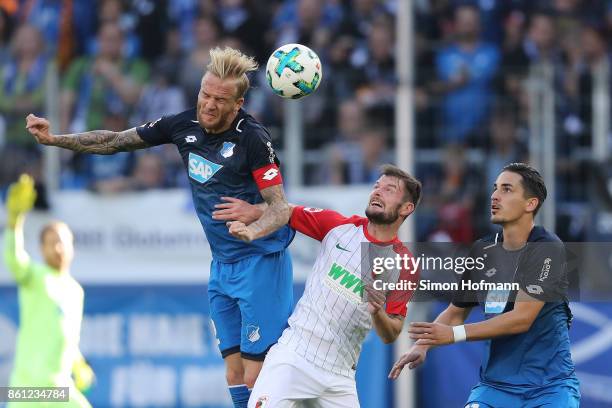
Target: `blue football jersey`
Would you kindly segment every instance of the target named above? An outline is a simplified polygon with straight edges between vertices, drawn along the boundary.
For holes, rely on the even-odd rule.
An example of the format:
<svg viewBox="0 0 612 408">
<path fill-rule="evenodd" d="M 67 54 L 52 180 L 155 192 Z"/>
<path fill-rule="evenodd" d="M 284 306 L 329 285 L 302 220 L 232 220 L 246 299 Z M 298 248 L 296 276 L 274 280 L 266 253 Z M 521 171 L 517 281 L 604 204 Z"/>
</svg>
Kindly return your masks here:
<svg viewBox="0 0 612 408">
<path fill-rule="evenodd" d="M 248 256 L 269 254 L 283 250 L 289 245 L 295 233 L 286 225 L 274 233 L 250 243 L 246 243 L 230 235 L 225 222 L 211 219 L 215 204 L 222 203 L 221 196 L 236 197 L 252 204 L 262 203 L 263 199 L 259 190 L 268 185 L 278 184 L 283 180 L 277 167 L 278 163 L 268 131 L 253 118 L 241 109 L 228 131 L 217 134 L 209 134 L 198 124 L 195 107 L 179 114 L 166 116 L 137 128 L 138 135 L 148 144 L 152 146 L 171 143 L 177 146 L 188 174 L 194 203 L 197 215 L 204 229 L 214 259 L 223 262 L 235 262 Z M 255 175 L 262 179 L 256 182 Z"/>
<path fill-rule="evenodd" d="M 501 389 L 518 390 L 526 388 L 547 386 L 575 376 L 570 350 L 569 329 L 572 317 L 567 300 L 568 285 L 565 249 L 558 237 L 541 227 L 533 227 L 526 246 L 518 251 L 506 251 L 502 246 L 502 233 L 479 241 L 474 246 L 471 256 L 485 258 L 485 268 L 479 271 L 473 269 L 465 273 L 463 279 L 492 282 L 517 282 L 523 291 L 538 300 L 546 302 L 528 331 L 520 334 L 499 337 L 486 341 L 485 353 L 480 372 L 481 382 Z M 453 301 L 454 305 L 460 307 L 482 306 L 487 319 L 513 310 L 517 291 L 472 291 L 458 294 Z"/>
</svg>

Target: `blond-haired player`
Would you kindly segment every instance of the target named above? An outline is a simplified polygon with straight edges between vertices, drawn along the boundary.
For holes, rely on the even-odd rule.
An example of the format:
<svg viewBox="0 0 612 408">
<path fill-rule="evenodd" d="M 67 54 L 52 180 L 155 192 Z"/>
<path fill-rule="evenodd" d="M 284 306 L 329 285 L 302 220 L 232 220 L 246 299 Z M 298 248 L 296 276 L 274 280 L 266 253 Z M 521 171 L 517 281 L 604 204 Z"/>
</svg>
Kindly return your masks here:
<svg viewBox="0 0 612 408">
<path fill-rule="evenodd" d="M 87 153 L 109 154 L 171 143 L 177 146 L 187 171 L 197 214 L 206 234 L 213 257 L 208 290 L 211 316 L 215 324 L 221 353 L 225 360 L 227 380 L 235 407 L 246 407 L 250 389 L 254 384 L 268 350 L 281 334 L 293 307 L 291 259 L 286 249 L 295 234 L 286 226 L 290 213 L 284 194 L 278 163 L 268 131 L 242 109 L 249 86 L 248 73 L 257 69 L 254 59 L 231 48 L 216 48 L 210 51 L 211 60 L 202 79 L 196 107 L 181 113 L 163 117 L 139 127 L 120 132 L 100 130 L 58 136 L 50 134 L 48 121 L 30 114 L 27 118 L 27 128 L 40 143 Z M 211 214 L 223 196 L 235 196 L 253 204 L 266 202 L 267 206 L 260 219 L 233 236 L 229 233 L 224 222 L 212 219 Z"/>
</svg>

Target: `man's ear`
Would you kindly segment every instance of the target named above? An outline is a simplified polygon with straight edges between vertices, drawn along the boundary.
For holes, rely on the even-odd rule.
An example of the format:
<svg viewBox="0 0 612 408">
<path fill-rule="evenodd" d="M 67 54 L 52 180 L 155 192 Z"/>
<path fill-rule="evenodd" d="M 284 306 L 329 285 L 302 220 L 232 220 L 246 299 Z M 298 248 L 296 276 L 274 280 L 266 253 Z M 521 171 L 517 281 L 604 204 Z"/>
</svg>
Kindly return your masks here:
<svg viewBox="0 0 612 408">
<path fill-rule="evenodd" d="M 415 209 L 414 203 L 410 202 L 407 202 L 402 204 L 399 211 L 399 215 L 402 216 L 406 217 L 413 213 Z"/>
<path fill-rule="evenodd" d="M 535 197 L 533 197 L 528 199 L 526 204 L 526 208 L 525 208 L 527 212 L 534 212 L 538 206 L 539 204 L 539 199 Z"/>
<path fill-rule="evenodd" d="M 236 103 L 237 105 L 235 110 L 235 114 L 236 113 L 241 109 L 243 105 L 245 100 L 244 97 L 240 97 L 242 98 L 237 99 Z"/>
</svg>

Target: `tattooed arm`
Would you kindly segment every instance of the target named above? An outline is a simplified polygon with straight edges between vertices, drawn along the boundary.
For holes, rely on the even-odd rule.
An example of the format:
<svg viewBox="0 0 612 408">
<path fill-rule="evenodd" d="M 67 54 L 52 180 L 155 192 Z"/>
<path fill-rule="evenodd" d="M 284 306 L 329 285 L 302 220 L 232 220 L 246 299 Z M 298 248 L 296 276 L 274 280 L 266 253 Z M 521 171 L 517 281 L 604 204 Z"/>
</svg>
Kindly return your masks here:
<svg viewBox="0 0 612 408">
<path fill-rule="evenodd" d="M 90 153 L 108 155 L 123 151 L 130 151 L 148 147 L 148 144 L 143 141 L 137 133 L 135 128 L 119 132 L 104 130 L 96 130 L 87 132 L 63 135 L 52 135 L 49 131 L 49 123 L 46 119 L 37 117 L 31 114 L 26 117 L 26 128 L 35 138 L 41 144 L 60 147 L 82 153 Z"/>
<path fill-rule="evenodd" d="M 234 236 L 247 242 L 263 237 L 272 233 L 288 223 L 291 213 L 292 208 L 287 202 L 284 193 L 282 184 L 278 184 L 264 189 L 260 192 L 267 205 L 259 219 L 251 224 L 247 226 L 242 222 L 238 221 L 230 223 L 229 232 Z"/>
</svg>

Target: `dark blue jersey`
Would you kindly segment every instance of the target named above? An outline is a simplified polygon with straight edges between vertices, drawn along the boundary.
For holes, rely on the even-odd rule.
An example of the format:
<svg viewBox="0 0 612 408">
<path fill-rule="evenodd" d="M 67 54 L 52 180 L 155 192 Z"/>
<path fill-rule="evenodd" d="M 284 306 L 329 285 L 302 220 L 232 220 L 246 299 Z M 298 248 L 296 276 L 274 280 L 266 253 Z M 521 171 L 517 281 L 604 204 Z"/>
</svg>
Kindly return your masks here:
<svg viewBox="0 0 612 408">
<path fill-rule="evenodd" d="M 282 179 L 277 166 L 278 162 L 272 147 L 270 136 L 266 129 L 253 118 L 241 109 L 228 131 L 217 134 L 208 134 L 198 123 L 195 108 L 178 114 L 166 116 L 137 128 L 138 135 L 148 144 L 152 146 L 171 143 L 176 145 L 181 155 L 189 177 L 195 208 L 210 245 L 213 258 L 222 262 L 234 262 L 251 255 L 262 255 L 277 252 L 287 247 L 296 233 L 286 225 L 274 233 L 250 243 L 246 243 L 230 235 L 225 222 L 211 219 L 214 205 L 222 202 L 220 197 L 225 196 L 238 198 L 253 204 L 262 203 L 263 199 L 259 190 L 268 186 L 281 183 Z"/>
<path fill-rule="evenodd" d="M 565 252 L 563 244 L 556 235 L 550 233 L 541 227 L 533 227 L 526 246 L 518 251 L 506 251 L 502 246 L 503 237 L 501 233 L 479 241 L 474 245 L 471 256 L 477 257 L 482 256 L 485 260 L 485 267 L 482 271 L 471 270 L 465 273 L 463 279 L 491 282 L 516 282 L 524 292 L 537 299 L 546 302 L 527 332 L 519 334 L 500 337 L 486 341 L 485 354 L 480 373 L 481 381 L 494 387 L 516 391 L 531 387 L 539 387 L 551 385 L 574 376 L 574 366 L 570 352 L 569 328 L 572 316 L 567 300 L 567 277 Z M 517 291 L 461 292 L 452 303 L 456 306 L 465 307 L 482 306 L 488 319 L 513 309 Z"/>
</svg>

